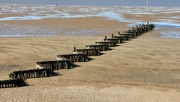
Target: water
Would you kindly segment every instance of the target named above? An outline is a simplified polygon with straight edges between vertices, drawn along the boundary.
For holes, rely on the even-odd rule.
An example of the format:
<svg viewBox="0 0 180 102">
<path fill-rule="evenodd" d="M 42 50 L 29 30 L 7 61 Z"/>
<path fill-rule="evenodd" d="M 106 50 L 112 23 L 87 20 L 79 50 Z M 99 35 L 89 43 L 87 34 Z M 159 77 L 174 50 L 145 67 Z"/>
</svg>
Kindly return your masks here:
<svg viewBox="0 0 180 102">
<path fill-rule="evenodd" d="M 45 5 L 30 5 L 4 4 L 0 4 L 0 15 L 7 14 L 23 14 L 19 16 L 14 16 L 2 17 L 1 16 L 0 21 L 24 20 L 41 20 L 47 18 L 75 18 L 96 17 L 103 17 L 107 19 L 108 20 L 115 20 L 119 22 L 125 22 L 129 23 L 129 26 L 134 26 L 139 24 L 139 22 L 146 22 L 141 19 L 141 16 L 147 15 L 147 7 L 139 6 L 140 7 L 126 6 L 122 6 L 124 7 L 118 6 L 69 6 L 65 6 Z M 152 18 L 151 23 L 152 23 L 156 25 L 156 29 L 171 28 L 180 28 L 180 7 L 149 7 L 148 12 L 148 16 Z M 62 33 L 60 32 L 56 32 L 56 30 L 52 29 L 46 29 L 41 27 L 25 26 L 23 27 L 19 25 L 9 25 L 1 24 L 0 27 L 1 29 L 0 34 L 4 36 L 7 35 L 27 35 L 32 34 L 30 35 L 35 35 L 35 31 L 40 33 L 36 35 L 57 35 L 57 33 Z M 168 32 L 168 36 L 165 38 L 174 38 L 174 34 L 175 36 L 176 34 L 175 38 L 179 38 L 179 32 L 175 33 L 175 32 L 172 33 L 173 37 L 169 37 L 170 32 Z M 89 32 L 94 31 L 89 29 L 90 30 L 84 30 L 77 32 L 71 32 L 72 34 Z M 131 18 L 127 18 L 123 15 L 128 15 L 136 16 L 136 18 L 130 19 Z M 7 26 L 11 28 L 10 30 L 6 30 Z M 165 32 L 162 32 L 163 37 L 166 35 Z M 158 15 L 161 14 L 161 16 Z M 96 31 L 99 32 L 101 31 Z"/>
<path fill-rule="evenodd" d="M 138 16 L 145 15 L 147 14 L 147 10 L 146 7 L 120 7 L 116 6 L 116 7 L 111 6 L 107 7 L 89 6 L 62 6 L 42 5 L 5 5 L 1 4 L 0 7 L 1 14 L 23 14 L 23 16 L 16 16 L 4 17 L 0 18 L 0 20 L 38 20 L 46 18 L 73 18 L 92 17 L 104 17 L 110 20 L 116 20 L 120 22 L 138 22 L 142 20 L 140 19 L 128 19 L 123 16 L 125 14 L 129 14 Z M 150 7 L 148 11 L 149 11 L 148 15 L 151 16 L 152 16 L 156 15 L 160 13 L 164 15 L 159 17 L 157 15 L 156 19 L 160 22 L 175 23 L 180 23 L 176 21 L 178 21 L 180 16 L 179 14 L 180 12 L 180 8 L 176 8 L 158 7 Z"/>
<path fill-rule="evenodd" d="M 180 29 L 179 31 L 180 27 L 180 24 L 178 24 L 171 22 L 173 23 L 159 22 L 150 22 L 155 25 L 156 29 L 155 27 L 155 30 L 159 30 L 157 31 L 161 33 L 161 36 L 159 37 L 164 38 L 178 38 L 179 40 L 180 36 Z M 141 23 L 131 23 L 133 24 L 129 24 L 129 26 L 133 26 L 132 27 L 136 25 L 139 25 Z M 145 24 L 147 22 L 141 22 Z"/>
<path fill-rule="evenodd" d="M 146 4 L 146 0 L 102 0 L 104 1 L 98 0 L 0 0 L 0 3 L 17 4 L 38 4 L 53 5 L 57 5 L 55 4 L 62 5 L 83 5 L 88 6 L 86 5 L 101 6 L 145 6 Z M 179 7 L 180 1 L 180 0 L 147 0 L 149 1 L 149 5 L 151 6 L 155 6 L 159 7 L 160 6 L 164 6 Z"/>
<path fill-rule="evenodd" d="M 180 31 L 175 31 L 175 29 L 173 30 L 166 30 L 161 32 L 162 34 L 162 36 L 160 37 L 165 38 L 180 38 Z"/>
</svg>

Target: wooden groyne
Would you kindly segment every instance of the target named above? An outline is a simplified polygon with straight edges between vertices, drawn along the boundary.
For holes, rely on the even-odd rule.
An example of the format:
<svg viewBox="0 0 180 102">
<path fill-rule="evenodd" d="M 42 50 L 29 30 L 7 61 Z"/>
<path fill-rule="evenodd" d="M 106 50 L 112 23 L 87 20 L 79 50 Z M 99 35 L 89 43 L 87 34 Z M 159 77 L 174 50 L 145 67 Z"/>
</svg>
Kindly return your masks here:
<svg viewBox="0 0 180 102">
<path fill-rule="evenodd" d="M 24 80 L 28 78 L 34 78 L 49 77 L 50 75 L 50 70 L 48 69 L 33 69 L 31 70 L 25 70 L 19 71 L 15 71 L 9 74 L 9 77 L 12 79 L 18 79 L 16 78 Z"/>
<path fill-rule="evenodd" d="M 36 62 L 37 68 L 45 69 L 49 69 L 53 71 L 54 70 L 66 69 L 70 69 L 71 68 L 70 65 L 70 60 L 56 60 L 54 61 L 46 61 Z"/>
<path fill-rule="evenodd" d="M 89 61 L 88 56 L 98 56 L 101 52 L 102 51 L 109 51 L 110 49 L 110 47 L 117 47 L 117 44 L 120 44 L 126 41 L 130 40 L 139 36 L 154 29 L 155 26 L 152 24 L 146 23 L 148 24 L 142 24 L 132 28 L 122 33 L 118 32 L 118 34 L 117 35 L 113 35 L 109 38 L 108 39 L 106 35 L 105 38 L 103 41 L 94 42 L 97 44 L 91 45 L 86 45 L 86 48 L 82 49 L 76 49 L 76 47 L 74 47 L 73 54 L 69 54 L 57 55 L 57 60 L 49 61 L 44 61 L 36 62 L 36 69 L 28 70 L 15 71 L 9 74 L 10 80 L 6 80 L 0 81 L 0 88 L 20 87 L 21 87 L 24 82 L 25 79 L 30 78 L 34 78 L 51 77 L 50 72 L 55 70 L 66 69 L 71 69 L 71 65 L 76 62 L 85 62 Z"/>
<path fill-rule="evenodd" d="M 11 80 L 6 80 L 0 81 L 0 88 L 6 88 L 17 87 L 21 87 L 22 83 L 22 80 L 20 79 L 15 79 Z"/>
</svg>

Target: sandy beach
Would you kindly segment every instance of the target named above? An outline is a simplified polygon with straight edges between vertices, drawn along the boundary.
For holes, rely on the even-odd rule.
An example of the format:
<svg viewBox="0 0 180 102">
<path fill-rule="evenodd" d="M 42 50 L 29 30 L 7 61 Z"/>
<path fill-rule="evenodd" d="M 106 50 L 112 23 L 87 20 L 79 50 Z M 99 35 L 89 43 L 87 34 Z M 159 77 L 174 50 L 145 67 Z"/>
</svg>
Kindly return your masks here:
<svg viewBox="0 0 180 102">
<path fill-rule="evenodd" d="M 0 89 L 0 102 L 80 102 L 84 101 L 89 102 L 133 102 L 163 102 L 161 101 L 170 102 L 180 102 L 180 51 L 180 40 L 177 35 L 180 31 L 177 27 L 180 25 L 174 26 L 156 29 L 143 35 L 119 45 L 118 47 L 113 47 L 111 51 L 104 51 L 102 56 L 91 56 L 92 60 L 88 62 L 82 62 L 74 63 L 78 65 L 75 69 L 54 71 L 60 75 L 47 78 L 41 78 L 27 79 L 26 82 L 28 86 L 13 88 Z M 0 80 L 4 80 L 9 79 L 8 74 L 15 70 L 34 69 L 37 61 L 56 60 L 56 56 L 60 54 L 68 54 L 73 52 L 73 47 L 81 48 L 85 48 L 85 45 L 93 44 L 97 41 L 103 41 L 105 35 L 106 36 L 110 37 L 112 33 L 116 35 L 118 31 L 122 32 L 129 29 L 131 23 L 124 21 L 120 22 L 116 20 L 109 20 L 103 17 L 84 17 L 80 18 L 47 18 L 39 20 L 0 20 L 1 25 L 0 30 L 1 30 L 0 45 Z M 161 14 L 162 18 L 175 16 L 174 12 L 171 16 L 164 15 L 168 13 L 158 13 L 155 15 L 147 18 L 147 14 L 132 15 L 134 14 L 124 14 L 125 19 L 132 19 L 156 22 L 160 20 L 158 18 Z M 9 13 L 0 14 L 1 18 L 12 16 L 15 14 L 11 12 Z M 19 32 L 18 31 L 23 35 L 18 35 L 12 36 L 7 34 Z M 172 32 L 174 32 L 176 38 L 169 38 Z M 178 22 L 179 22 L 179 18 L 173 18 Z M 180 15 L 179 13 L 176 13 L 176 17 Z M 156 25 L 160 27 L 165 25 Z M 31 31 L 31 33 L 26 33 Z"/>
</svg>

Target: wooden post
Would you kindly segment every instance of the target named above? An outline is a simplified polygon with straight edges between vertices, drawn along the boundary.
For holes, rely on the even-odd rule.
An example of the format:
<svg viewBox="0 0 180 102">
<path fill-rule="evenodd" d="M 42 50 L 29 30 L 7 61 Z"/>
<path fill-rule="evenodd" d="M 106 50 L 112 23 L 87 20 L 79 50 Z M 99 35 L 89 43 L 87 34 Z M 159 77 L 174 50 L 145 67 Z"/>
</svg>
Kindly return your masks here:
<svg viewBox="0 0 180 102">
<path fill-rule="evenodd" d="M 105 36 L 105 40 L 107 40 L 107 36 Z"/>
<path fill-rule="evenodd" d="M 73 52 L 76 52 L 76 47 L 74 45 L 74 48 Z"/>
</svg>

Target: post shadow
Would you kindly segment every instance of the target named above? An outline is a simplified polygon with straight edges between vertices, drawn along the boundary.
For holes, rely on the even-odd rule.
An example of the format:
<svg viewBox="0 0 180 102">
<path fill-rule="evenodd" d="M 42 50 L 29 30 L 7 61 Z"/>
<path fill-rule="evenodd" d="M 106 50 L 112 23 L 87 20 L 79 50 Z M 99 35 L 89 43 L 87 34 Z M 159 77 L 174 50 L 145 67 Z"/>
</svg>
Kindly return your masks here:
<svg viewBox="0 0 180 102">
<path fill-rule="evenodd" d="M 79 67 L 81 66 L 73 63 L 70 63 L 71 70 L 72 69 Z"/>
<path fill-rule="evenodd" d="M 51 71 L 50 74 L 51 77 L 57 76 L 61 76 L 63 75 L 58 72 Z"/>
</svg>

